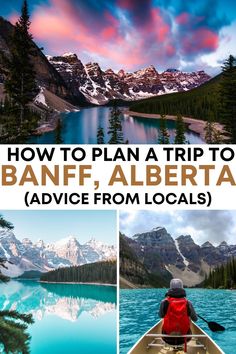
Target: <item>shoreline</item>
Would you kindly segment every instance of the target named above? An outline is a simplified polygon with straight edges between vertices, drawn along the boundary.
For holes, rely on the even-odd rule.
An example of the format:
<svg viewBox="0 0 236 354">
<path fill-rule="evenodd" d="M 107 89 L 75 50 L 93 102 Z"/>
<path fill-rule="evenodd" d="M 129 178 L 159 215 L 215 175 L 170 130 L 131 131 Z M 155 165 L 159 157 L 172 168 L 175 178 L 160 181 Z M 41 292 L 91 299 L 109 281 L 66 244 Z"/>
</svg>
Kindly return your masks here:
<svg viewBox="0 0 236 354">
<path fill-rule="evenodd" d="M 103 283 L 84 282 L 59 282 L 43 281 L 39 280 L 38 282 L 40 283 L 53 284 L 69 284 L 74 285 L 78 284 L 83 285 L 91 285 L 102 286 L 117 287 L 117 284 Z"/>
<path fill-rule="evenodd" d="M 49 118 L 47 122 L 42 122 L 34 131 L 32 135 L 35 136 L 39 136 L 48 132 L 56 130 L 56 129 L 58 125 L 59 119 L 60 121 L 60 115 L 64 112 L 54 112 L 49 115 Z"/>
<path fill-rule="evenodd" d="M 199 119 L 191 118 L 187 117 L 183 117 L 183 119 L 184 123 L 188 125 L 188 129 L 198 134 L 202 139 L 205 143 L 205 133 L 204 129 L 206 125 L 207 122 Z M 124 112 L 124 115 L 126 115 L 139 118 L 140 117 L 150 119 L 160 119 L 160 114 L 153 114 L 136 112 L 128 110 Z M 224 128 L 222 124 L 216 122 L 215 124 L 215 128 L 220 132 L 223 134 L 224 132 Z M 166 115 L 167 120 L 171 120 L 175 121 L 176 120 L 176 116 L 172 115 Z"/>
</svg>

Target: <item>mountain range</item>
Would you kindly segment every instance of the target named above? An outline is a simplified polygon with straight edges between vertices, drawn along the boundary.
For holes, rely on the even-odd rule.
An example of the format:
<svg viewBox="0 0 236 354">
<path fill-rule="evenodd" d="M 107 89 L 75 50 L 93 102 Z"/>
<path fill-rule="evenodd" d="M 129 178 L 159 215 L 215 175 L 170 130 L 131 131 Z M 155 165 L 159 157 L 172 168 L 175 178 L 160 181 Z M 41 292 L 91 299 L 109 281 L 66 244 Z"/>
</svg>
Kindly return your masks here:
<svg viewBox="0 0 236 354">
<path fill-rule="evenodd" d="M 0 257 L 7 260 L 7 269 L 2 268 L 1 271 L 5 274 L 11 276 L 18 276 L 27 271 L 33 270 L 43 272 L 49 271 L 59 267 L 61 267 L 91 263 L 104 260 L 115 259 L 116 257 L 116 248 L 113 246 L 104 244 L 101 242 L 94 239 L 93 238 L 84 244 L 80 244 L 76 237 L 71 236 L 53 243 L 45 243 L 42 239 L 34 243 L 29 239 L 25 238 L 21 241 L 16 238 L 13 232 L 5 229 L 0 229 Z"/>
<path fill-rule="evenodd" d="M 153 65 L 143 69 L 133 72 L 126 72 L 122 69 L 116 73 L 111 69 L 103 71 L 98 63 L 89 63 L 84 65 L 78 58 L 76 54 L 72 53 L 66 53 L 61 56 L 47 56 L 48 60 L 61 76 L 74 96 L 78 96 L 82 94 L 88 102 L 98 105 L 106 104 L 111 100 L 118 99 L 126 101 L 132 101 L 155 96 L 175 92 L 186 91 L 202 84 L 211 78 L 203 71 L 187 73 L 174 69 L 169 69 L 159 74 Z"/>
<path fill-rule="evenodd" d="M 122 69 L 116 73 L 111 69 L 103 71 L 97 63 L 90 63 L 83 65 L 75 53 L 69 53 L 59 56 L 45 56 L 40 48 L 33 42 L 37 54 L 31 59 L 36 73 L 37 83 L 40 89 L 40 93 L 33 104 L 40 109 L 49 109 L 71 111 L 77 108 L 72 105 L 81 106 L 91 104 L 100 105 L 105 104 L 112 100 L 117 99 L 124 101 L 132 101 L 173 92 L 180 92 L 189 90 L 202 84 L 211 78 L 203 71 L 199 71 L 190 73 L 186 73 L 173 69 L 168 69 L 160 74 L 153 65 L 135 72 L 126 72 Z M 0 52 L 9 57 L 12 51 L 11 44 L 11 37 L 14 27 L 11 23 L 0 17 Z M 4 58 L 0 61 L 0 87 L 5 81 L 4 65 Z M 3 91 L 1 87 L 0 92 Z"/>
<path fill-rule="evenodd" d="M 121 234 L 122 243 L 120 249 L 120 257 L 121 261 L 120 272 L 123 279 L 122 286 L 132 287 L 132 283 L 137 286 L 144 285 L 142 286 L 155 285 L 152 283 L 157 281 L 156 276 L 159 280 L 159 285 L 168 286 L 169 280 L 173 277 L 181 278 L 186 286 L 194 286 L 198 285 L 205 279 L 205 275 L 213 268 L 218 265 L 224 263 L 231 257 L 236 257 L 236 245 L 228 245 L 224 240 L 217 247 L 208 241 L 200 246 L 196 244 L 190 235 L 181 235 L 175 239 L 170 235 L 164 227 L 158 227 L 146 232 L 137 234 L 130 238 Z"/>
</svg>

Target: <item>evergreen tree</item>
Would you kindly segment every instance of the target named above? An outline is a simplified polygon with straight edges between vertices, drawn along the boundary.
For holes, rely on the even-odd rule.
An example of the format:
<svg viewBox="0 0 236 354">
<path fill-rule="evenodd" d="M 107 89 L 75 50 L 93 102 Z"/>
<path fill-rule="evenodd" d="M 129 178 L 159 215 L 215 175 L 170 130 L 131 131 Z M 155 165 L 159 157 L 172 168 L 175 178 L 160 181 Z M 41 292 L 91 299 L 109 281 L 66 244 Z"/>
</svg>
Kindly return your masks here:
<svg viewBox="0 0 236 354">
<path fill-rule="evenodd" d="M 19 312 L 12 310 L 5 310 L 0 312 L 0 344 L 2 344 L 5 353 L 20 354 L 18 353 L 26 354 L 30 353 L 29 345 L 30 335 L 26 332 L 28 325 L 34 322 L 31 314 L 20 314 Z M 2 228 L 13 229 L 13 225 L 0 216 L 0 225 Z M 0 271 L 0 282 L 7 282 L 11 279 L 2 274 L 1 269 Z M 3 267 L 7 268 L 5 264 L 7 260 L 0 258 L 0 269 Z"/>
<path fill-rule="evenodd" d="M 104 132 L 102 127 L 99 127 L 97 131 L 97 144 L 104 144 Z"/>
<path fill-rule="evenodd" d="M 6 228 L 10 230 L 14 229 L 14 228 L 13 224 L 4 219 L 4 218 L 0 213 L 0 227 L 2 228 Z"/>
<path fill-rule="evenodd" d="M 119 108 L 118 108 L 116 104 L 113 105 L 115 106 L 111 109 L 109 123 L 109 127 L 108 134 L 111 136 L 109 142 L 107 143 L 112 144 L 123 144 L 124 142 L 122 127 L 121 120 L 121 112 Z"/>
<path fill-rule="evenodd" d="M 30 103 L 37 93 L 35 78 L 35 74 L 31 60 L 31 57 L 35 55 L 36 49 L 32 43 L 32 36 L 29 32 L 30 26 L 30 20 L 27 1 L 24 0 L 21 15 L 15 26 L 11 42 L 11 58 L 9 59 L 5 58 L 6 65 L 6 69 L 8 73 L 5 83 L 5 90 L 12 102 L 14 112 L 20 119 L 19 131 L 20 130 L 27 115 L 27 105 Z"/>
<path fill-rule="evenodd" d="M 63 143 L 62 134 L 62 126 L 61 119 L 59 119 L 58 122 L 57 127 L 55 133 L 55 143 L 57 144 L 61 144 Z"/>
<path fill-rule="evenodd" d="M 222 67 L 222 72 L 223 76 L 221 82 L 220 88 L 221 100 L 221 113 L 222 119 L 230 136 L 232 143 L 236 143 L 236 58 L 231 55 L 225 61 Z"/>
<path fill-rule="evenodd" d="M 216 124 L 214 123 L 213 114 L 214 113 L 210 112 L 208 114 L 208 119 L 204 128 L 205 134 L 205 142 L 208 144 L 218 144 L 222 143 L 222 137 L 220 131 L 216 128 Z"/>
<path fill-rule="evenodd" d="M 169 144 L 169 133 L 168 133 L 166 117 L 165 115 L 161 115 L 160 122 L 159 136 L 158 141 L 159 144 Z"/>
<path fill-rule="evenodd" d="M 175 144 L 186 144 L 185 131 L 186 131 L 185 126 L 182 115 L 178 114 L 176 121 L 176 131 L 175 140 Z"/>
<path fill-rule="evenodd" d="M 213 270 L 211 270 L 209 274 L 206 278 L 204 282 L 204 286 L 206 287 L 219 288 L 236 288 L 236 272 L 235 274 L 236 266 L 236 260 L 235 258 L 231 258 L 225 263 L 227 264 L 222 264 L 218 266 Z"/>
</svg>

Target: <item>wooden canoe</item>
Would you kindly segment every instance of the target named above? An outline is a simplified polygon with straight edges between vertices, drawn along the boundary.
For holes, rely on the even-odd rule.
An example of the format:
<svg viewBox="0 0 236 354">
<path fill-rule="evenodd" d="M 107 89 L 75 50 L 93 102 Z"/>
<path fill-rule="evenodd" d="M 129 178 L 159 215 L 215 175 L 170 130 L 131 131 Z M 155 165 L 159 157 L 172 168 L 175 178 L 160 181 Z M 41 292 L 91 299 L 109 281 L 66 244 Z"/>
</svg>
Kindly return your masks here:
<svg viewBox="0 0 236 354">
<path fill-rule="evenodd" d="M 170 345 L 165 343 L 162 338 L 162 320 L 161 320 L 141 337 L 136 343 L 133 347 L 127 354 L 184 354 L 184 348 L 178 347 L 178 349 L 170 346 Z M 215 342 L 198 326 L 192 322 L 191 325 L 191 332 L 192 330 L 191 340 L 187 344 L 187 354 L 225 354 Z"/>
</svg>

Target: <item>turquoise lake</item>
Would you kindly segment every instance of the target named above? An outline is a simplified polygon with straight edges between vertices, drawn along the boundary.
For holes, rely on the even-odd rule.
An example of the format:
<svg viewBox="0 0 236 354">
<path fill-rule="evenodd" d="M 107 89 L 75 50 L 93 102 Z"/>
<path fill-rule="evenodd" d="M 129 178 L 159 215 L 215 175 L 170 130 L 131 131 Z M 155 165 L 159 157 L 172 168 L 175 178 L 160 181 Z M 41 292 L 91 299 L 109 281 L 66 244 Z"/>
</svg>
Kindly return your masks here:
<svg viewBox="0 0 236 354">
<path fill-rule="evenodd" d="M 111 354 L 116 354 L 116 288 L 103 286 L 64 284 L 42 284 L 31 281 L 11 281 L 10 283 L 4 284 L 0 284 L 0 309 L 14 309 L 24 313 L 30 313 L 34 316 L 35 323 L 28 328 L 32 338 L 30 344 L 31 354 L 63 354 L 67 353 L 74 354 L 92 354 L 96 353 Z"/>
<path fill-rule="evenodd" d="M 120 295 L 120 354 L 125 354 L 145 332 L 159 320 L 158 313 L 160 301 L 163 299 L 167 290 L 165 289 L 140 289 L 136 290 L 121 290 Z M 197 312 L 209 321 L 215 321 L 221 324 L 226 328 L 225 332 L 219 333 L 214 333 L 209 330 L 206 323 L 199 319 L 197 323 L 201 328 L 205 330 L 222 349 L 227 354 L 236 354 L 236 291 L 199 289 L 186 289 L 188 299 L 191 300 Z"/>
<path fill-rule="evenodd" d="M 94 107 L 92 108 L 82 109 L 78 112 L 69 113 L 61 115 L 62 126 L 61 133 L 61 138 L 64 144 L 97 144 L 97 131 L 99 126 L 104 129 L 105 137 L 105 142 L 108 142 L 109 138 L 108 134 L 110 107 Z M 156 144 L 158 141 L 158 131 L 160 124 L 158 119 L 136 118 L 129 117 L 122 115 L 122 125 L 123 127 L 124 139 L 129 141 L 130 144 Z M 56 131 L 46 133 L 40 136 L 30 138 L 28 143 L 47 144 L 51 144 L 55 143 Z M 186 139 L 192 144 L 202 144 L 203 141 L 198 134 L 188 130 L 186 133 Z M 175 122 L 168 119 L 167 123 L 170 136 L 170 140 L 173 144 L 175 135 Z"/>
</svg>

